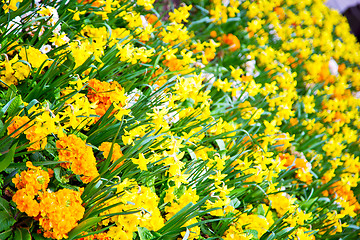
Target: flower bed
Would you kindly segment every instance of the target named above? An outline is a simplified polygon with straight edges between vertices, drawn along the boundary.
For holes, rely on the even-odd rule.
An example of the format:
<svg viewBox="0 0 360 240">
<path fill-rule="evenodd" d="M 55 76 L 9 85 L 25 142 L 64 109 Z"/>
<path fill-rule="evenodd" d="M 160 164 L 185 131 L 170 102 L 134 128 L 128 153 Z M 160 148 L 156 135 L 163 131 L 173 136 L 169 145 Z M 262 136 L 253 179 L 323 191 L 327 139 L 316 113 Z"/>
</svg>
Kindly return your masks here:
<svg viewBox="0 0 360 240">
<path fill-rule="evenodd" d="M 359 219 L 360 123 L 360 48 L 345 19 L 337 12 L 326 7 L 321 0 L 295 1 L 290 0 L 218 1 L 186 1 L 170 13 L 161 13 L 162 5 L 151 0 L 78 0 L 58 1 L 2 0 L 0 14 L 0 239 L 218 239 L 358 239 L 360 231 Z"/>
</svg>

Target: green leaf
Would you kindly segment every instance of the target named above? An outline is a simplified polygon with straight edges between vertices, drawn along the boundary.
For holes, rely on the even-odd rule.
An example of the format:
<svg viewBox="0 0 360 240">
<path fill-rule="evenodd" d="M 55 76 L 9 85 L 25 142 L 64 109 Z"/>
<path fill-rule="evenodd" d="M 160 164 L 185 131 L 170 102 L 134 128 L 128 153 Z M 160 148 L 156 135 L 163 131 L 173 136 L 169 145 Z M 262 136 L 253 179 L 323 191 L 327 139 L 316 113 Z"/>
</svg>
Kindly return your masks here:
<svg viewBox="0 0 360 240">
<path fill-rule="evenodd" d="M 16 222 L 14 218 L 9 213 L 5 211 L 0 211 L 0 231 L 3 231 L 11 229 L 11 226 Z"/>
<path fill-rule="evenodd" d="M 277 233 L 276 236 L 278 239 L 282 239 L 285 238 L 285 237 L 290 235 L 295 229 L 294 227 L 288 227 L 284 229 Z"/>
<path fill-rule="evenodd" d="M 219 139 L 215 140 L 219 148 L 219 152 L 221 156 L 221 157 L 225 157 L 224 156 L 226 152 L 226 147 L 224 141 L 222 139 Z"/>
<path fill-rule="evenodd" d="M 310 199 L 309 199 L 305 201 L 300 204 L 301 208 L 307 210 L 317 201 L 318 201 L 318 198 L 312 198 Z"/>
<path fill-rule="evenodd" d="M 10 106 L 13 101 L 14 101 L 15 97 L 13 98 L 8 102 L 7 103 L 0 111 L 0 118 L 4 115 Z"/>
<path fill-rule="evenodd" d="M 158 232 L 163 233 L 171 231 L 182 226 L 186 221 L 187 220 L 184 220 L 189 213 L 192 206 L 194 206 L 194 204 L 192 202 L 188 204 L 175 214 L 172 218 L 168 220 L 165 224 Z M 183 220 L 180 224 L 179 223 L 180 220 Z"/>
<path fill-rule="evenodd" d="M 234 206 L 232 207 L 237 208 L 239 207 L 241 203 L 238 199 L 239 198 L 235 198 L 230 201 L 230 206 Z"/>
<path fill-rule="evenodd" d="M 204 211 L 199 211 L 199 208 L 204 205 L 206 201 L 210 198 L 210 196 L 206 196 L 195 204 L 191 202 L 184 207 L 168 220 L 163 227 L 159 230 L 157 231 L 161 234 L 166 235 L 169 237 L 173 237 L 179 233 L 184 230 L 182 227 L 185 223 L 191 219 L 207 213 L 213 210 L 211 209 Z"/>
<path fill-rule="evenodd" d="M 351 223 L 348 227 L 353 229 L 356 230 L 360 230 L 360 227 L 352 224 Z"/>
<path fill-rule="evenodd" d="M 7 110 L 8 110 L 8 114 L 11 116 L 15 115 L 15 114 L 21 105 L 23 103 L 20 95 L 16 96 L 16 97 L 11 100 L 13 100 Z"/>
<path fill-rule="evenodd" d="M 0 120 L 0 137 L 2 137 L 4 135 L 5 129 L 4 123 Z"/>
<path fill-rule="evenodd" d="M 84 221 L 83 221 L 73 229 L 69 232 L 68 237 L 69 240 L 71 240 L 75 238 L 81 234 L 81 233 L 85 231 L 91 227 L 95 226 L 98 223 L 104 218 L 102 217 L 94 217 L 87 219 Z"/>
<path fill-rule="evenodd" d="M 196 161 L 197 159 L 196 155 L 193 150 L 192 150 L 189 148 L 187 149 L 192 160 Z"/>
<path fill-rule="evenodd" d="M 35 240 L 45 240 L 49 238 L 46 238 L 39 234 L 36 234 L 32 233 L 32 238 Z"/>
<path fill-rule="evenodd" d="M 276 238 L 276 236 L 272 231 L 266 239 L 267 240 L 275 240 Z"/>
<path fill-rule="evenodd" d="M 87 141 L 85 140 L 89 137 L 84 134 L 80 132 L 76 132 L 75 135 L 85 141 Z"/>
<path fill-rule="evenodd" d="M 152 177 L 147 178 L 146 185 L 148 187 L 152 190 L 151 191 L 155 192 L 155 186 L 154 188 L 156 177 L 154 176 L 150 176 Z"/>
<path fill-rule="evenodd" d="M 141 240 L 149 240 L 154 238 L 154 237 L 150 231 L 144 227 L 138 227 L 138 231 L 140 239 Z"/>
<path fill-rule="evenodd" d="M 4 170 L 9 166 L 12 161 L 13 161 L 16 149 L 17 143 L 15 143 L 10 149 L 8 153 L 7 154 L 0 157 L 0 172 Z"/>
<path fill-rule="evenodd" d="M 30 231 L 24 228 L 17 228 L 15 231 L 14 240 L 31 240 L 31 236 L 29 232 Z"/>
<path fill-rule="evenodd" d="M 15 85 L 11 84 L 12 85 L 8 86 L 8 91 L 6 93 L 5 99 L 10 100 L 10 99 L 14 99 L 16 97 L 17 93 L 17 89 Z"/>
<path fill-rule="evenodd" d="M 3 240 L 10 239 L 12 238 L 8 238 L 12 235 L 12 229 L 10 229 L 4 232 L 0 233 L 0 239 Z"/>
<path fill-rule="evenodd" d="M 256 212 L 257 214 L 262 216 L 266 216 L 265 213 L 266 215 L 265 209 L 264 211 L 263 205 L 259 205 L 256 210 Z"/>
<path fill-rule="evenodd" d="M 57 167 L 53 169 L 56 180 L 57 180 L 61 183 L 62 183 L 61 176 L 61 168 L 59 167 Z"/>
<path fill-rule="evenodd" d="M 257 239 L 258 237 L 258 232 L 255 230 L 251 229 L 247 229 L 243 231 L 246 233 L 254 235 L 253 236 L 253 238 Z"/>
</svg>

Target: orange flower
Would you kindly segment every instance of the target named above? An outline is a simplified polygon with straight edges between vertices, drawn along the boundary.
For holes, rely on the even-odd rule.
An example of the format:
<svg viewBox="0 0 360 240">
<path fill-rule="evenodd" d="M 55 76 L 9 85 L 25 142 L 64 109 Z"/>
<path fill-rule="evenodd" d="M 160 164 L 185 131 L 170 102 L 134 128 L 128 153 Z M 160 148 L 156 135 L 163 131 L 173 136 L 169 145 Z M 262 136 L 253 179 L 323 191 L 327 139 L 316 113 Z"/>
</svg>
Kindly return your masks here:
<svg viewBox="0 0 360 240">
<path fill-rule="evenodd" d="M 39 109 L 34 112 L 36 113 L 43 112 L 42 114 L 37 116 L 34 121 L 32 121 L 30 125 L 30 119 L 26 116 L 15 116 L 13 120 L 7 129 L 9 135 L 15 132 L 13 136 L 15 139 L 21 132 L 25 133 L 26 137 L 29 141 L 30 145 L 27 149 L 30 151 L 44 149 L 47 143 L 47 135 L 53 133 L 57 133 L 59 129 L 56 124 L 58 118 L 54 118 L 50 115 L 49 111 L 44 111 L 41 109 Z"/>
<path fill-rule="evenodd" d="M 103 116 L 111 105 L 113 103 L 123 107 L 125 106 L 127 98 L 125 94 L 124 90 L 119 83 L 115 81 L 111 82 L 103 82 L 96 79 L 91 79 L 88 83 L 89 90 L 87 96 L 90 102 L 95 103 L 99 106 L 95 109 L 97 115 Z M 111 113 L 113 113 L 117 110 L 115 110 Z"/>
<path fill-rule="evenodd" d="M 41 123 L 37 123 L 25 131 L 26 137 L 29 141 L 31 145 L 27 148 L 29 151 L 36 150 L 44 149 L 47 143 L 47 135 L 50 133 L 46 131 L 41 127 Z"/>
<path fill-rule="evenodd" d="M 21 116 L 23 117 L 17 116 L 15 116 L 12 121 L 10 125 L 7 127 L 8 135 L 14 133 L 13 138 L 17 138 L 18 136 L 21 132 L 20 130 L 24 131 L 26 129 L 30 126 L 27 123 L 31 120 L 26 116 Z M 18 130 L 20 131 L 17 131 Z"/>
<path fill-rule="evenodd" d="M 150 85 L 157 85 L 157 89 L 158 88 L 164 85 L 167 81 L 167 76 L 165 75 L 166 76 L 162 76 L 160 75 L 164 73 L 164 71 L 162 67 L 158 67 L 158 68 L 154 73 L 153 75 L 152 73 L 152 79 L 154 79 L 151 83 L 150 81 Z"/>
<path fill-rule="evenodd" d="M 248 76 L 244 75 L 242 77 L 241 75 L 241 80 L 244 82 L 251 82 L 253 80 L 253 76 L 251 75 Z"/>
<path fill-rule="evenodd" d="M 343 73 L 346 68 L 346 65 L 343 63 L 338 66 L 338 71 L 339 73 Z"/>
<path fill-rule="evenodd" d="M 26 165 L 29 169 L 25 171 L 22 171 L 20 175 L 18 174 L 12 180 L 18 190 L 14 195 L 12 199 L 17 205 L 18 209 L 23 212 L 30 216 L 35 217 L 39 214 L 39 208 L 37 200 L 36 202 L 36 197 L 41 191 L 45 191 L 50 181 L 48 172 L 43 170 L 39 167 L 35 167 L 31 162 L 27 162 Z"/>
<path fill-rule="evenodd" d="M 157 19 L 156 15 L 152 14 L 147 14 L 145 17 L 148 22 L 149 23 L 153 25 L 154 25 L 155 28 L 159 27 L 163 24 L 159 21 L 158 22 L 158 17 Z M 154 24 L 155 22 L 155 26 Z"/>
<path fill-rule="evenodd" d="M 284 151 L 289 147 L 291 146 L 291 143 L 290 143 L 292 139 L 291 138 L 291 137 L 286 134 L 280 134 L 275 143 L 276 147 L 275 147 L 277 151 Z"/>
<path fill-rule="evenodd" d="M 247 135 L 243 138 L 242 143 L 243 143 L 245 147 L 249 147 L 253 145 L 253 140 L 251 139 L 256 139 L 258 137 L 257 134 L 252 135 L 251 133 L 250 136 L 247 136 Z"/>
<path fill-rule="evenodd" d="M 67 238 L 67 233 L 71 231 L 74 227 L 78 225 L 78 221 L 83 217 L 85 210 L 86 209 L 82 206 L 81 193 L 73 190 L 67 189 L 62 189 L 56 192 L 46 192 L 41 196 L 41 200 L 39 205 L 41 218 L 40 216 L 39 222 L 44 232 L 44 237 L 58 239 Z"/>
<path fill-rule="evenodd" d="M 71 135 L 67 136 L 66 135 L 62 137 L 56 143 L 56 147 L 58 148 L 59 156 L 59 160 L 66 162 L 60 165 L 65 168 L 71 168 L 72 172 L 78 175 L 82 175 L 81 180 L 85 183 L 89 182 L 99 175 L 96 166 L 96 160 L 93 154 L 92 148 L 86 145 L 85 141 L 75 135 Z"/>
<path fill-rule="evenodd" d="M 222 40 L 224 43 L 229 45 L 230 47 L 229 46 L 230 51 L 233 51 L 231 52 L 238 50 L 236 49 L 240 49 L 240 42 L 238 38 L 234 35 L 230 33 L 226 35 L 226 34 L 222 36 Z"/>
<path fill-rule="evenodd" d="M 109 237 L 108 238 L 107 233 L 100 233 L 92 235 L 82 238 L 78 239 L 80 240 L 109 240 L 113 239 Z M 84 235 L 86 234 L 85 232 Z"/>
<path fill-rule="evenodd" d="M 173 58 L 172 58 L 168 60 L 164 60 L 163 62 L 165 66 L 169 67 L 169 70 L 172 71 L 179 71 L 183 69 L 183 63 L 181 59 Z"/>
<path fill-rule="evenodd" d="M 43 170 L 42 171 L 40 167 L 35 167 L 31 162 L 27 162 L 26 165 L 29 169 L 26 171 L 22 171 L 20 175 L 18 173 L 16 176 L 12 181 L 17 189 L 26 189 L 28 195 L 32 196 L 36 195 L 38 191 L 43 190 L 44 192 L 47 187 L 50 180 L 48 172 L 47 172 Z"/>
<path fill-rule="evenodd" d="M 27 188 L 24 188 L 17 191 L 12 198 L 12 200 L 16 203 L 17 207 L 21 212 L 25 212 L 28 216 L 35 217 L 39 214 L 39 204 L 35 199 L 35 195 L 30 192 L 29 193 Z"/>
<path fill-rule="evenodd" d="M 282 154 L 284 153 L 280 153 L 279 156 L 282 162 L 286 162 L 284 164 L 285 167 L 288 167 L 294 164 L 295 160 L 295 156 L 294 155 L 290 155 L 289 153 Z"/>
<path fill-rule="evenodd" d="M 336 182 L 329 187 L 329 189 L 322 192 L 325 196 L 328 196 L 330 194 L 336 194 L 332 197 L 341 196 L 342 199 L 348 202 L 351 206 L 354 205 L 354 211 L 358 212 L 360 209 L 360 205 L 357 200 L 355 196 L 353 191 L 350 188 L 349 190 L 349 186 L 340 182 Z M 330 179 L 326 179 L 325 177 L 322 177 L 322 182 L 323 184 L 327 183 Z"/>
<path fill-rule="evenodd" d="M 111 159 L 111 162 L 113 162 L 119 159 L 123 156 L 123 154 L 121 150 L 120 145 L 116 143 L 114 143 L 113 148 Z M 109 158 L 107 157 L 109 156 L 112 144 L 111 142 L 104 142 L 100 145 L 99 150 L 104 152 L 103 153 L 103 154 L 105 158 Z M 117 165 L 115 169 L 116 169 L 123 165 L 124 161 L 122 161 Z"/>
<path fill-rule="evenodd" d="M 217 36 L 217 32 L 213 30 L 213 31 L 210 32 L 210 36 L 213 38 L 216 38 Z"/>
<path fill-rule="evenodd" d="M 300 121 L 296 118 L 290 118 L 290 121 L 289 122 L 291 127 L 296 126 L 299 122 Z"/>
<path fill-rule="evenodd" d="M 283 20 L 285 17 L 285 12 L 283 8 L 281 7 L 275 7 L 274 10 L 278 16 L 280 20 Z"/>
<path fill-rule="evenodd" d="M 104 4 L 100 3 L 103 1 L 94 0 L 96 1 L 92 0 L 77 0 L 78 3 L 89 4 L 87 3 L 92 3 L 91 7 L 92 6 L 95 7 L 99 7 Z"/>
</svg>

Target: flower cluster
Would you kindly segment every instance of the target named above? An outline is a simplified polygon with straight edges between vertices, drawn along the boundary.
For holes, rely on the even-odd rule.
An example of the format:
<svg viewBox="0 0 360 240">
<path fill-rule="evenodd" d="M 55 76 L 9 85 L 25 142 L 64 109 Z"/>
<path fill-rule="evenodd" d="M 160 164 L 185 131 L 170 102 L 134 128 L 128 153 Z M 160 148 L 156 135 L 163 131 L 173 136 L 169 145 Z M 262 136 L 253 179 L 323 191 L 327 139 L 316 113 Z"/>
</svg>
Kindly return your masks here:
<svg viewBox="0 0 360 240">
<path fill-rule="evenodd" d="M 27 215 L 34 217 L 38 216 L 39 212 L 39 204 L 35 198 L 39 195 L 39 191 L 45 192 L 46 189 L 50 180 L 48 172 L 43 170 L 39 167 L 33 166 L 31 162 L 27 162 L 26 166 L 29 168 L 27 171 L 23 171 L 20 176 L 19 174 L 12 180 L 18 190 L 16 192 L 13 197 L 13 200 L 16 204 L 18 209 L 23 212 L 26 212 Z"/>
<path fill-rule="evenodd" d="M 165 13 L 168 7 L 152 0 L 129 1 L 125 0 L 7 1 L 0 2 L 0 130 L 0 214 L 8 219 L 0 229 L 0 235 L 16 239 L 22 234 L 57 239 L 69 238 L 96 239 L 249 239 L 328 239 L 359 239 L 360 213 L 359 183 L 360 159 L 359 147 L 360 141 L 360 48 L 343 16 L 325 6 L 322 0 L 247 0 L 241 1 L 200 0 L 195 4 L 189 0 Z"/>
<path fill-rule="evenodd" d="M 73 190 L 67 189 L 62 189 L 55 192 L 45 192 L 40 198 L 40 216 L 39 223 L 41 227 L 44 232 L 44 237 L 58 239 L 67 238 L 67 233 L 71 230 L 77 225 L 79 220 L 82 219 L 85 210 L 83 206 L 82 207 L 81 193 Z"/>
<path fill-rule="evenodd" d="M 80 138 L 75 135 L 71 135 L 67 136 L 65 135 L 59 139 L 56 143 L 56 147 L 58 148 L 59 155 L 59 159 L 62 163 L 60 165 L 68 170 L 70 168 L 73 173 L 77 175 L 81 176 L 81 180 L 86 183 L 90 182 L 92 180 L 98 176 L 98 172 L 96 166 L 96 161 L 91 147 L 86 145 L 86 143 Z"/>
<path fill-rule="evenodd" d="M 89 90 L 87 94 L 88 99 L 92 103 L 96 103 L 97 105 L 95 111 L 97 115 L 102 116 L 106 113 L 107 109 L 114 103 L 115 110 L 113 111 L 119 110 L 118 114 L 116 115 L 120 120 L 124 114 L 125 115 L 130 112 L 124 109 L 127 101 L 127 97 L 123 89 L 118 82 L 113 82 L 109 83 L 100 81 L 95 79 L 91 79 L 88 83 Z"/>
<path fill-rule="evenodd" d="M 16 204 L 17 208 L 22 212 L 25 212 L 28 216 L 33 217 L 38 220 L 42 231 L 45 237 L 57 239 L 66 238 L 68 232 L 76 226 L 78 221 L 83 217 L 85 209 L 82 205 L 81 194 L 80 192 L 68 189 L 61 189 L 55 192 L 51 192 L 48 186 L 50 178 L 53 173 L 52 170 L 45 171 L 38 167 L 33 166 L 31 162 L 27 162 L 26 165 L 29 169 L 20 173 L 12 180 L 18 190 L 17 190 L 12 199 Z"/>
<path fill-rule="evenodd" d="M 113 239 L 133 239 L 133 234 L 137 229 L 139 227 L 143 227 L 149 230 L 159 230 L 164 224 L 164 220 L 158 208 L 157 208 L 159 200 L 158 196 L 147 187 L 138 185 L 135 181 L 126 179 L 118 185 L 116 191 L 121 194 L 121 197 L 111 200 L 106 204 L 111 205 L 118 205 L 112 208 L 108 211 L 104 212 L 104 214 L 110 214 L 114 213 L 116 215 L 105 221 L 102 224 L 107 225 L 114 222 L 114 225 L 109 228 L 107 236 Z M 133 214 L 126 214 L 122 215 L 121 213 L 127 213 L 130 209 L 137 212 Z"/>
</svg>

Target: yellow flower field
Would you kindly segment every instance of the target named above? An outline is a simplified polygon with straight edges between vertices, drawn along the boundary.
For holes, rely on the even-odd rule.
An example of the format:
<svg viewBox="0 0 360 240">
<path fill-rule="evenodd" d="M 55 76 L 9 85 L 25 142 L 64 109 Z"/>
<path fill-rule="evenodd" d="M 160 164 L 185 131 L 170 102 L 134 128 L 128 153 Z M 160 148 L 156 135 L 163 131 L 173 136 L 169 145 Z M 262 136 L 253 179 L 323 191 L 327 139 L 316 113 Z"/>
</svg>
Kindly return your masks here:
<svg viewBox="0 0 360 240">
<path fill-rule="evenodd" d="M 176 7 L 175 1 L 131 0 L 1 0 L 0 8 L 0 239 L 78 239 L 125 240 L 220 239 L 224 240 L 337 239 L 360 239 L 360 178 L 360 45 L 351 33 L 346 18 L 326 7 L 322 0 L 205 0 L 185 1 Z"/>
</svg>

